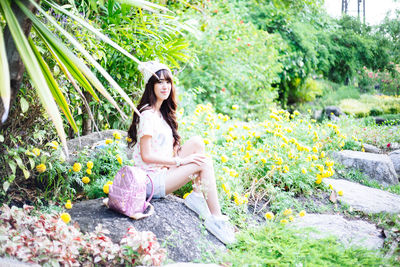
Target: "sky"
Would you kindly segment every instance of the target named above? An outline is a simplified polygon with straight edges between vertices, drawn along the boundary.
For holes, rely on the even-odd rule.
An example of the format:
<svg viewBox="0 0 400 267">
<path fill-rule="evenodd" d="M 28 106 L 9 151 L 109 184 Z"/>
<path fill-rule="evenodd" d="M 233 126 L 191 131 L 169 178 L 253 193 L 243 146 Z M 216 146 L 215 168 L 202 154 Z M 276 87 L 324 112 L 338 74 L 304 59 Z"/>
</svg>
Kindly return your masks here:
<svg viewBox="0 0 400 267">
<path fill-rule="evenodd" d="M 396 2 L 392 0 L 365 0 L 365 8 L 366 20 L 367 24 L 374 25 L 378 25 L 385 16 L 386 12 L 392 10 L 396 9 L 400 9 L 400 1 Z M 341 13 L 341 8 L 342 0 L 325 0 L 324 6 L 328 13 L 329 14 L 334 17 L 340 17 Z M 349 15 L 357 17 L 357 0 L 350 0 L 348 7 L 348 13 Z M 362 19 L 362 3 L 361 1 L 360 10 L 360 14 Z"/>
</svg>

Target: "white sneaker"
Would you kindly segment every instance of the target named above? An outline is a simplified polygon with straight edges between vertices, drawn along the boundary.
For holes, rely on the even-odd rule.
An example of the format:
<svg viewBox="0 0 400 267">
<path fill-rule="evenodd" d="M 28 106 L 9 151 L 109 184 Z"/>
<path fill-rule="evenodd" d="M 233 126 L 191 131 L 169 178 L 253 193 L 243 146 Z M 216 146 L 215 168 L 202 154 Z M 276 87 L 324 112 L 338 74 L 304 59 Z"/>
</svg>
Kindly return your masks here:
<svg viewBox="0 0 400 267">
<path fill-rule="evenodd" d="M 201 193 L 193 192 L 192 192 L 185 198 L 184 203 L 187 207 L 196 213 L 201 217 L 205 219 L 211 215 L 207 204 L 205 199 L 204 198 Z"/>
<path fill-rule="evenodd" d="M 235 242 L 235 236 L 233 227 L 229 222 L 229 220 L 227 216 L 219 216 L 217 217 L 213 215 L 211 215 L 206 219 L 205 224 L 206 229 L 212 233 L 218 239 L 225 244 L 231 244 Z"/>
</svg>

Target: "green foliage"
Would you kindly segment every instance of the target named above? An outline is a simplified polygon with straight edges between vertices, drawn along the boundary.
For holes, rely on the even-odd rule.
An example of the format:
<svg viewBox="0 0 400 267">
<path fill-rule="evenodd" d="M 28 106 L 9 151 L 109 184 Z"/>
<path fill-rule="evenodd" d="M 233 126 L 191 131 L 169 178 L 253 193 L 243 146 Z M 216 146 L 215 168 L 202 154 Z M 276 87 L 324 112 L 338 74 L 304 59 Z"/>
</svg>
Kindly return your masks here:
<svg viewBox="0 0 400 267">
<path fill-rule="evenodd" d="M 324 75 L 334 82 L 349 83 L 352 77 L 356 75 L 357 71 L 361 70 L 365 66 L 374 70 L 386 68 L 390 60 L 389 56 L 390 52 L 390 48 L 386 45 L 378 42 L 379 40 L 377 36 L 375 36 L 371 28 L 362 24 L 355 18 L 344 16 L 338 22 L 338 26 L 336 30 L 332 31 L 326 44 L 332 57 L 329 68 L 324 71 Z"/>
<path fill-rule="evenodd" d="M 87 2 L 83 1 L 71 10 L 75 15 L 89 19 L 91 23 L 102 29 L 102 33 L 106 35 L 127 51 L 132 52 L 141 62 L 155 59 L 167 64 L 172 68 L 181 68 L 180 64 L 185 63 L 191 56 L 188 48 L 189 44 L 184 33 L 192 29 L 181 20 L 174 17 L 149 12 L 113 1 L 108 1 L 107 5 L 99 5 L 94 11 Z M 76 39 L 83 44 L 86 49 L 124 90 L 133 101 L 137 101 L 142 92 L 142 76 L 137 67 L 137 63 L 115 51 L 111 46 L 104 45 L 89 31 L 79 26 L 69 17 L 61 15 L 50 9 L 48 12 L 58 17 L 58 22 L 74 34 Z M 83 95 L 73 90 L 72 84 L 64 81 L 62 85 L 63 89 L 68 92 L 68 102 L 79 129 L 82 130 L 85 121 L 90 120 L 88 112 L 83 103 L 85 97 L 99 129 L 124 129 L 128 127 L 128 120 L 121 120 L 120 115 L 114 107 L 100 96 L 101 102 L 96 101 L 92 96 L 87 94 Z M 111 96 L 119 103 L 123 101 L 116 91 L 110 91 Z M 128 105 L 123 105 L 122 110 L 128 114 L 132 112 Z M 65 79 L 62 73 L 55 71 L 57 78 L 63 81 Z M 109 84 L 105 78 L 98 74 L 99 80 L 104 84 Z M 93 124 L 90 130 L 95 129 Z M 47 25 L 52 29 L 52 25 Z"/>
<path fill-rule="evenodd" d="M 244 229 L 241 233 L 237 235 L 238 242 L 232 246 L 221 262 L 229 262 L 234 266 L 254 265 L 273 266 L 281 265 L 296 266 L 301 265 L 306 266 L 310 265 L 323 266 L 361 266 L 392 265 L 396 261 L 392 258 L 385 258 L 378 253 L 362 248 L 353 246 L 346 248 L 334 236 L 317 239 L 313 239 L 309 237 L 314 230 L 304 230 L 300 231 L 281 225 L 272 223 L 260 228 Z"/>
<path fill-rule="evenodd" d="M 315 80 L 309 77 L 310 78 L 307 78 L 302 86 L 297 87 L 297 89 L 295 93 L 297 101 L 300 102 L 307 102 L 314 101 L 317 96 L 321 96 L 323 92 L 323 85 L 317 80 Z"/>
<path fill-rule="evenodd" d="M 348 137 L 346 141 L 349 141 L 350 137 L 354 139 L 355 141 L 369 144 L 385 149 L 387 148 L 388 144 L 398 142 L 400 139 L 400 132 L 398 128 L 391 125 L 377 125 L 374 123 L 366 122 L 363 118 L 362 120 L 351 117 L 346 118 L 338 121 L 337 123 L 340 128 L 344 134 Z"/>
<path fill-rule="evenodd" d="M 197 55 L 197 59 L 189 64 L 179 77 L 181 83 L 186 89 L 196 94 L 198 102 L 211 102 L 220 113 L 231 114 L 231 106 L 237 104 L 241 108 L 243 117 L 256 117 L 263 114 L 268 104 L 272 102 L 275 96 L 272 85 L 280 81 L 277 73 L 281 71 L 282 65 L 277 62 L 278 58 L 277 47 L 282 45 L 281 40 L 277 36 L 258 29 L 249 21 L 242 19 L 243 13 L 243 4 L 237 3 L 224 2 L 224 4 L 210 3 L 206 10 L 206 16 L 198 13 L 189 12 L 185 15 L 197 20 L 198 26 L 203 31 L 200 39 L 190 38 Z"/>
<path fill-rule="evenodd" d="M 388 114 L 393 113 L 400 113 L 400 104 L 399 97 L 394 97 L 382 95 L 369 95 L 363 94 L 365 95 L 361 95 L 359 99 L 341 99 L 339 106 L 344 113 L 351 114 L 357 117 L 365 117 L 369 115 L 379 115 L 384 113 Z"/>
</svg>

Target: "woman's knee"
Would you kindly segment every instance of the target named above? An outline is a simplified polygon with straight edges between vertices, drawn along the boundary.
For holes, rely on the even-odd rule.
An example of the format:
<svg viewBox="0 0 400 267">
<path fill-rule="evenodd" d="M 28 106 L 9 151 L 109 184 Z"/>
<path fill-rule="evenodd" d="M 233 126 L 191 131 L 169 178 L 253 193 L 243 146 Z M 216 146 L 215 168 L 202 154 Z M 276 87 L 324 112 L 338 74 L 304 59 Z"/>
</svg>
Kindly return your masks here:
<svg viewBox="0 0 400 267">
<path fill-rule="evenodd" d="M 201 165 L 202 170 L 207 170 L 205 169 L 209 170 L 207 169 L 213 170 L 213 163 L 212 158 L 211 158 L 207 156 L 206 157 L 205 159 Z"/>
<path fill-rule="evenodd" d="M 205 151 L 205 146 L 203 138 L 199 136 L 195 136 L 191 138 L 190 139 L 190 140 L 192 144 L 195 148 L 198 153 L 201 153 Z"/>
</svg>

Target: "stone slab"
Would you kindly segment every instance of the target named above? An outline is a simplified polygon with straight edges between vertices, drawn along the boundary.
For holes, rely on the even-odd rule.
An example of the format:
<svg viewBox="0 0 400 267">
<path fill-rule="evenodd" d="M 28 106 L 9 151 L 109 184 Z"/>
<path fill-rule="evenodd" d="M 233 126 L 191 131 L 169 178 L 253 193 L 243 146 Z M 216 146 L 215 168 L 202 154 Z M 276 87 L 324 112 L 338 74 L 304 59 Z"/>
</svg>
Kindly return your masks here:
<svg viewBox="0 0 400 267">
<path fill-rule="evenodd" d="M 151 201 L 155 210 L 155 214 L 149 217 L 138 220 L 131 219 L 123 215 L 108 209 L 102 203 L 102 199 L 89 200 L 75 203 L 69 212 L 73 221 L 78 222 L 80 227 L 83 232 L 89 232 L 94 230 L 97 225 L 101 223 L 104 227 L 110 231 L 110 237 L 114 242 L 118 243 L 126 232 L 128 227 L 132 225 L 139 231 L 152 231 L 156 236 L 159 243 L 167 248 L 167 257 L 176 262 L 191 262 L 200 260 L 205 253 L 214 253 L 218 250 L 226 250 L 225 246 L 205 229 L 202 222 L 194 212 L 190 210 L 183 204 L 183 200 L 169 194 L 165 199 L 154 199 Z"/>
<path fill-rule="evenodd" d="M 317 230 L 310 232 L 310 238 L 321 238 L 333 235 L 346 246 L 360 246 L 369 249 L 379 249 L 383 247 L 384 239 L 382 235 L 382 231 L 373 224 L 362 220 L 348 220 L 340 215 L 322 214 L 308 214 L 304 217 L 295 219 L 291 226 L 297 228 L 306 228 L 310 227 Z"/>
<path fill-rule="evenodd" d="M 388 155 L 363 152 L 347 150 L 342 151 L 333 153 L 333 157 L 338 160 L 344 165 L 349 168 L 353 169 L 357 169 L 368 176 L 370 180 L 374 180 L 384 185 L 390 185 L 400 183 L 398 178 L 392 162 Z"/>
<path fill-rule="evenodd" d="M 338 196 L 338 200 L 349 205 L 355 210 L 370 214 L 378 213 L 382 212 L 395 213 L 400 213 L 400 196 L 389 192 L 374 188 L 369 187 L 353 182 L 341 179 L 323 179 L 323 182 L 327 184 L 331 184 L 333 188 L 337 191 L 343 191 L 343 196 Z"/>
</svg>

